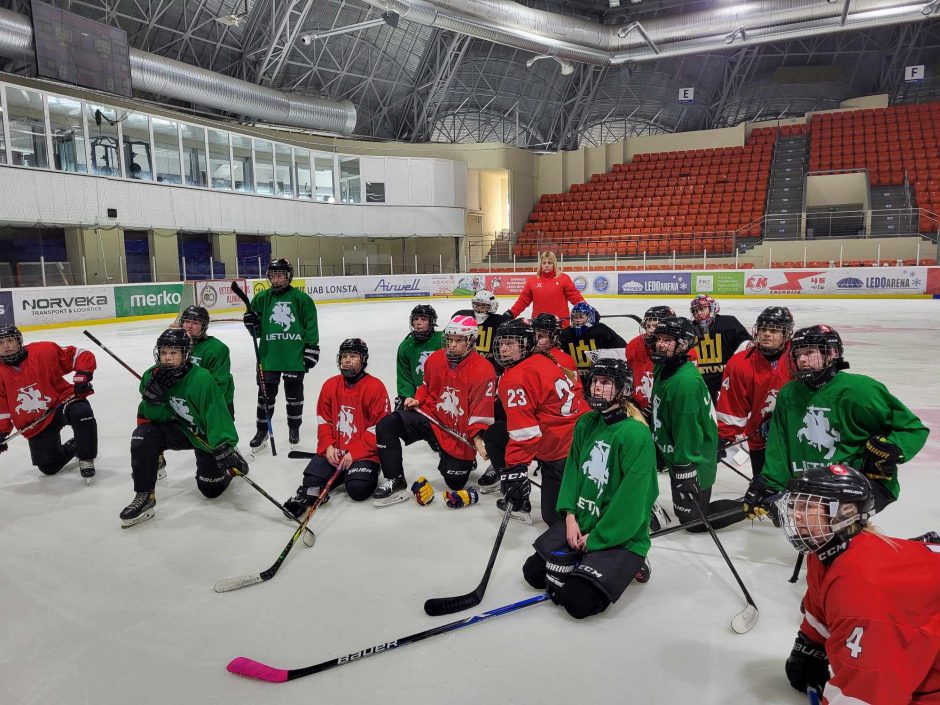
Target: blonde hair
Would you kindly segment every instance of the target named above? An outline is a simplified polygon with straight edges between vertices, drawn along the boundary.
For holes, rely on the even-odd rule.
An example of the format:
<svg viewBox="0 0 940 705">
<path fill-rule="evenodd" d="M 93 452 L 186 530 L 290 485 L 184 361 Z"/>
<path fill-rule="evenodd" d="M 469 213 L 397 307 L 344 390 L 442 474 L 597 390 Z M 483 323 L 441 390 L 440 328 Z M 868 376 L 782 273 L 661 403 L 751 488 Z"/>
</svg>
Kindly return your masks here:
<svg viewBox="0 0 940 705">
<path fill-rule="evenodd" d="M 554 268 L 554 276 L 557 278 L 561 273 L 558 261 L 556 255 L 551 250 L 546 250 L 538 256 L 536 274 L 541 275 L 541 267 L 544 259 L 550 260 Z"/>
</svg>

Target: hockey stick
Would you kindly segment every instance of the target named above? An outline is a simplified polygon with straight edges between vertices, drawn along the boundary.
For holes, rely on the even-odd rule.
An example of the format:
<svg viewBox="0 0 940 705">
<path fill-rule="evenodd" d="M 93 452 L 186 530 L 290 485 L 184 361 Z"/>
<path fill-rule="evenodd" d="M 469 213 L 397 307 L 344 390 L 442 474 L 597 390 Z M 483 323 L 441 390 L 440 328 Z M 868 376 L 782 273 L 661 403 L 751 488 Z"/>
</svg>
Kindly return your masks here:
<svg viewBox="0 0 940 705">
<path fill-rule="evenodd" d="M 304 451 L 293 450 L 288 453 L 288 459 L 312 459 L 316 454 L 312 452 Z"/>
<path fill-rule="evenodd" d="M 548 600 L 547 592 L 527 599 L 417 633 L 368 647 L 362 650 L 299 669 L 281 669 L 267 665 L 246 657 L 236 657 L 227 666 L 227 670 L 234 674 L 274 683 L 286 682 L 317 673 L 421 641 L 425 639 L 479 623 Z"/>
<path fill-rule="evenodd" d="M 231 472 L 241 478 L 260 494 L 268 500 L 282 512 L 286 516 L 290 516 L 293 521 L 298 525 L 302 524 L 301 520 L 295 517 L 279 502 L 249 477 L 236 468 L 233 467 Z M 303 538 L 303 543 L 308 547 L 313 547 L 316 541 L 316 535 L 310 528 L 305 528 L 305 532 Z"/>
<path fill-rule="evenodd" d="M 753 479 L 749 477 L 729 463 L 722 457 L 718 461 L 749 482 Z"/>
<path fill-rule="evenodd" d="M 438 428 L 448 435 L 461 442 L 476 453 L 477 449 L 475 445 L 466 438 L 466 437 L 442 424 L 423 410 L 419 406 L 412 409 L 426 418 L 430 423 Z"/>
<path fill-rule="evenodd" d="M 328 493 L 341 471 L 338 467 L 333 473 L 320 493 L 315 502 L 307 511 L 306 515 L 273 565 L 262 572 L 227 578 L 218 581 L 214 587 L 215 592 L 220 593 L 231 591 L 270 580 L 274 577 L 301 534 L 306 528 L 307 524 Z"/>
<path fill-rule="evenodd" d="M 499 549 L 512 513 L 511 503 L 507 501 L 507 506 L 482 579 L 477 587 L 470 593 L 458 596 L 428 599 L 424 604 L 424 611 L 430 616 L 437 616 L 454 613 L 477 606 L 481 602 L 491 575 Z"/>
<path fill-rule="evenodd" d="M 75 395 L 63 400 L 63 401 L 48 409 L 40 416 L 23 428 L 16 431 L 2 440 L 5 445 L 8 442 L 38 426 L 51 415 L 55 413 L 59 408 L 65 406 L 76 399 Z"/>
<path fill-rule="evenodd" d="M 802 566 L 804 558 L 804 554 L 801 552 L 799 552 L 794 566 L 793 572 L 791 576 L 788 580 L 789 583 L 795 583 L 798 581 Z"/>
<path fill-rule="evenodd" d="M 267 424 L 267 428 L 271 446 L 272 456 L 277 456 L 275 439 L 273 432 L 273 427 L 264 376 L 264 371 L 260 356 L 258 340 L 254 332 L 249 331 L 252 338 L 254 351 L 259 378 L 259 386 L 263 403 L 265 407 L 265 415 Z M 231 289 L 242 301 L 246 308 L 246 313 L 251 313 L 252 311 L 250 302 L 245 292 L 241 289 L 236 281 L 232 281 Z"/>
<path fill-rule="evenodd" d="M 665 528 L 658 531 L 652 532 L 649 535 L 651 539 L 667 535 L 688 529 L 695 528 L 704 524 L 703 519 L 697 519 L 692 521 Z M 723 511 L 707 517 L 709 522 L 716 521 L 736 516 L 744 510 L 735 508 Z"/>
<path fill-rule="evenodd" d="M 820 705 L 820 693 L 815 687 L 809 686 L 806 690 L 806 694 L 810 705 Z"/>
<path fill-rule="evenodd" d="M 700 505 L 695 501 L 696 509 L 708 531 L 746 598 L 747 606 L 742 612 L 734 616 L 731 622 L 731 628 L 735 633 L 743 634 L 751 630 L 760 616 L 756 605 L 730 559 L 709 520 L 705 515 Z"/>
<path fill-rule="evenodd" d="M 139 380 L 143 377 L 122 360 L 89 331 L 86 330 L 82 332 L 117 362 Z M 285 515 L 289 514 L 281 504 L 245 475 L 233 467 L 233 473 L 244 479 L 247 483 L 279 508 Z M 200 449 L 211 454 L 212 450 L 207 441 L 190 429 L 193 436 L 204 448 Z M 313 531 L 308 530 L 304 535 L 304 544 L 309 547 L 313 546 L 316 540 L 316 536 Z M 168 406 L 178 419 L 185 422 L 176 412 L 173 406 Z M 294 517 L 294 522 L 301 523 Z"/>
</svg>

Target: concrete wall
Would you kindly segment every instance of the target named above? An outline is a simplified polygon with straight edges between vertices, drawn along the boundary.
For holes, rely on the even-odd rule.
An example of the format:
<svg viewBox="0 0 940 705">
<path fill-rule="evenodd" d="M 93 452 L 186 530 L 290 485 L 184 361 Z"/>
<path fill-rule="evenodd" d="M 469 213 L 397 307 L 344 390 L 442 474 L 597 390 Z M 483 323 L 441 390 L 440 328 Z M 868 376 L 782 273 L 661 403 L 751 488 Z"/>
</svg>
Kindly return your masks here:
<svg viewBox="0 0 940 705">
<path fill-rule="evenodd" d="M 886 108 L 889 104 L 889 97 L 887 93 L 849 99 L 840 103 L 840 107 L 845 108 L 854 108 L 859 109 L 866 108 Z"/>
<path fill-rule="evenodd" d="M 713 130 L 696 131 L 672 134 L 648 135 L 628 138 L 625 140 L 624 161 L 629 162 L 638 154 L 689 150 L 722 147 L 744 146 L 745 140 L 745 127 L 743 123 L 737 126 Z"/>
<path fill-rule="evenodd" d="M 867 176 L 865 172 L 855 172 L 846 174 L 836 174 L 814 175 L 808 176 L 806 180 L 806 207 L 831 206 L 850 204 L 863 204 L 866 210 L 870 207 L 870 200 Z"/>
<path fill-rule="evenodd" d="M 102 229 L 86 228 L 65 228 L 66 251 L 71 265 L 73 281 L 83 283 L 87 279 L 87 284 L 111 284 L 122 283 L 123 277 L 124 231 L 119 228 Z"/>
</svg>

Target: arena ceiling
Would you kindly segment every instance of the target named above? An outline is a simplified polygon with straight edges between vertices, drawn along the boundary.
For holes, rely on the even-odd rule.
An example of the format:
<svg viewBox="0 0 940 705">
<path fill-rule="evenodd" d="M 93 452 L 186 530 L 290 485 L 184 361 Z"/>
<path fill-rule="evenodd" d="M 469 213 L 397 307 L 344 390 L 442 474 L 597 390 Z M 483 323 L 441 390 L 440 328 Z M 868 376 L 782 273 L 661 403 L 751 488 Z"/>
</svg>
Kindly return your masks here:
<svg viewBox="0 0 940 705">
<path fill-rule="evenodd" d="M 383 21 L 383 11 L 406 3 L 394 0 L 50 0 L 55 6 L 125 29 L 132 47 L 282 91 L 351 101 L 359 112 L 354 135 L 361 138 L 449 142 L 503 142 L 534 150 L 554 150 L 612 142 L 628 135 L 673 132 L 729 126 L 745 121 L 803 115 L 806 111 L 831 108 L 850 97 L 887 92 L 893 102 L 935 99 L 940 83 L 929 78 L 940 69 L 940 23 L 933 21 L 931 3 L 922 0 L 925 20 L 749 44 L 737 38 L 677 55 L 648 53 L 633 60 L 588 62 L 544 59 L 531 62 L 536 53 L 411 19 L 409 12 Z M 731 0 L 524 0 L 518 6 L 548 12 L 574 22 L 591 21 L 604 29 L 684 21 L 699 12 L 729 9 Z M 903 82 L 904 65 L 927 64 L 928 80 L 917 85 Z M 814 0 L 848 14 L 861 3 L 877 7 L 873 0 Z M 29 15 L 29 0 L 0 0 L 0 7 Z M 695 87 L 695 103 L 679 103 L 678 90 Z M 28 67 L 7 62 L 5 70 L 28 72 Z M 245 119 L 241 116 L 211 113 L 223 119 Z M 157 96 L 143 96 L 159 103 L 174 104 Z M 752 0 L 734 0 L 737 8 Z"/>
</svg>

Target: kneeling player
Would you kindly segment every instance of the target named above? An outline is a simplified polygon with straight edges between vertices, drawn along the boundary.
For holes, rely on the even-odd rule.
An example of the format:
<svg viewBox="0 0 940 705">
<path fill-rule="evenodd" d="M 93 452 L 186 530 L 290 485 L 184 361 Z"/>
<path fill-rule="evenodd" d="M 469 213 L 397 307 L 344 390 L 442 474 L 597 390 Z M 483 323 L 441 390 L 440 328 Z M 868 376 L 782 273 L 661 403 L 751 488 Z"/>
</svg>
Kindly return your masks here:
<svg viewBox="0 0 940 705">
<path fill-rule="evenodd" d="M 464 487 L 475 464 L 476 451 L 487 458 L 481 434 L 494 422 L 494 400 L 496 377 L 493 367 L 474 349 L 477 333 L 477 324 L 473 317 L 458 315 L 444 328 L 445 347 L 431 354 L 425 364 L 423 381 L 413 398 L 405 398 L 402 409 L 391 413 L 379 422 L 376 431 L 379 458 L 386 481 L 374 494 L 375 505 L 381 507 L 407 500 L 410 495 L 404 475 L 402 456 L 402 440 L 406 446 L 423 439 L 440 454 L 438 468 L 450 490 L 459 490 Z M 436 424 L 446 428 L 467 441 L 459 440 Z"/>
<path fill-rule="evenodd" d="M 94 459 L 97 455 L 97 425 L 92 409 L 86 398 L 93 393 L 91 382 L 96 365 L 95 356 L 89 351 L 71 346 L 61 347 L 51 342 L 36 342 L 24 346 L 21 332 L 14 325 L 2 325 L 0 329 L 0 455 L 8 449 L 4 441 L 13 429 L 24 429 L 47 414 L 41 422 L 23 433 L 29 444 L 32 462 L 46 475 L 54 475 L 77 455 L 81 474 L 87 485 L 95 475 Z M 74 438 L 61 444 L 60 431 L 66 425 L 73 427 Z M 71 372 L 75 373 L 71 385 L 62 377 Z"/>
<path fill-rule="evenodd" d="M 377 423 L 390 412 L 388 394 L 383 383 L 365 371 L 368 363 L 369 351 L 365 341 L 359 338 L 350 338 L 340 344 L 336 360 L 340 373 L 328 379 L 322 386 L 317 404 L 318 440 L 317 452 L 304 471 L 302 486 L 298 488 L 296 496 L 286 501 L 283 506 L 298 519 L 313 505 L 334 473 L 339 473 L 332 487 L 344 484 L 350 499 L 359 502 L 369 498 L 376 488 L 380 469 L 375 434 Z M 329 500 L 328 494 L 322 502 Z"/>
<path fill-rule="evenodd" d="M 168 329 L 159 336 L 154 352 L 155 365 L 145 372 L 140 384 L 142 400 L 138 408 L 138 425 L 131 437 L 131 460 L 135 499 L 119 514 L 124 528 L 132 526 L 154 517 L 158 457 L 165 450 L 194 450 L 196 458 L 196 481 L 199 489 L 206 498 L 216 498 L 224 492 L 232 478 L 232 467 L 245 474 L 249 467 L 236 448 L 238 437 L 232 417 L 211 374 L 190 361 L 192 341 L 182 329 Z"/>
<path fill-rule="evenodd" d="M 534 544 L 536 551 L 523 566 L 523 577 L 534 587 L 548 590 L 554 602 L 564 607 L 572 617 L 579 619 L 600 613 L 619 598 L 631 581 L 646 582 L 651 574 L 646 556 L 650 547 L 649 515 L 658 493 L 655 450 L 649 430 L 642 414 L 629 398 L 631 383 L 629 371 L 625 361 L 603 358 L 593 364 L 586 398 L 593 410 L 581 416 L 576 423 L 558 497 L 557 509 L 566 519 L 551 526 Z"/>
</svg>

